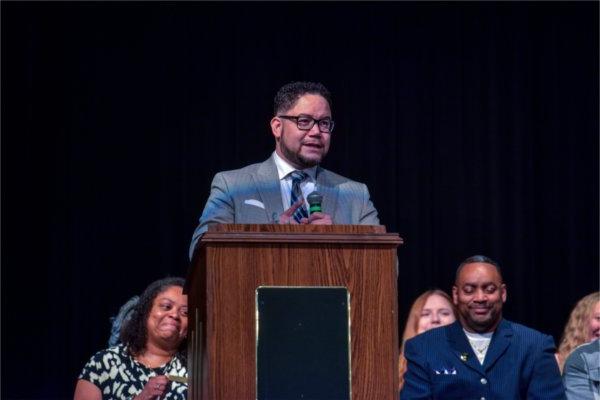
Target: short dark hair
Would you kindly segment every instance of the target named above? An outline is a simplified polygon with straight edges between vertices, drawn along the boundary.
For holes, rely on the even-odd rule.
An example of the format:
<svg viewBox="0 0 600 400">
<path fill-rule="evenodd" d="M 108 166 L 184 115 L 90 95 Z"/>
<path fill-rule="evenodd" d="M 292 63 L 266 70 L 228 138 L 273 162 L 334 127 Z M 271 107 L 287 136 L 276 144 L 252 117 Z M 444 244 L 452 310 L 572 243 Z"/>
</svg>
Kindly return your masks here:
<svg viewBox="0 0 600 400">
<path fill-rule="evenodd" d="M 501 281 L 503 281 L 503 277 L 502 274 L 501 269 L 498 263 L 492 259 L 486 256 L 482 255 L 473 255 L 461 262 L 456 271 L 455 276 L 455 283 L 457 282 L 459 277 L 460 273 L 465 265 L 473 263 L 486 263 L 494 266 L 499 274 Z"/>
<path fill-rule="evenodd" d="M 330 108 L 332 107 L 331 94 L 327 88 L 322 83 L 308 82 L 291 82 L 281 87 L 278 91 L 274 98 L 274 115 L 278 115 L 279 113 L 284 112 L 292 108 L 300 97 L 306 94 L 314 94 L 322 96 L 328 103 Z"/>
<path fill-rule="evenodd" d="M 147 320 L 155 299 L 158 295 L 173 286 L 184 287 L 185 283 L 185 279 L 178 277 L 168 277 L 153 282 L 145 289 L 133 311 L 131 318 L 123 327 L 120 334 L 120 338 L 121 342 L 128 346 L 128 350 L 131 355 L 136 356 L 142 353 L 146 347 L 147 335 Z M 178 351 L 178 357 L 185 359 L 187 347 L 187 338 L 180 345 Z"/>
</svg>

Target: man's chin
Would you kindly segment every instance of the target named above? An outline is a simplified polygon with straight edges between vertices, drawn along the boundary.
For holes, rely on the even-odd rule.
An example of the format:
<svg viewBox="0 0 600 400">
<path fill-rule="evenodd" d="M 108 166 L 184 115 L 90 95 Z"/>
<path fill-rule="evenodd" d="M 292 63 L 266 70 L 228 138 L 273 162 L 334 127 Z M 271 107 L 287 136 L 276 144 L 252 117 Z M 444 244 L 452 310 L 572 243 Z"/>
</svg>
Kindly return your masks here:
<svg viewBox="0 0 600 400">
<path fill-rule="evenodd" d="M 313 167 L 319 164 L 320 164 L 321 161 L 323 157 L 320 155 L 300 155 L 298 158 L 301 163 L 307 168 Z"/>
<path fill-rule="evenodd" d="M 284 148 L 281 151 L 280 157 L 281 157 L 295 168 L 304 169 L 313 167 L 319 164 L 322 158 L 322 157 L 314 155 L 308 155 L 291 152 Z"/>
<path fill-rule="evenodd" d="M 471 324 L 479 328 L 484 329 L 492 325 L 492 319 L 488 316 L 483 317 L 479 316 L 471 316 Z"/>
</svg>

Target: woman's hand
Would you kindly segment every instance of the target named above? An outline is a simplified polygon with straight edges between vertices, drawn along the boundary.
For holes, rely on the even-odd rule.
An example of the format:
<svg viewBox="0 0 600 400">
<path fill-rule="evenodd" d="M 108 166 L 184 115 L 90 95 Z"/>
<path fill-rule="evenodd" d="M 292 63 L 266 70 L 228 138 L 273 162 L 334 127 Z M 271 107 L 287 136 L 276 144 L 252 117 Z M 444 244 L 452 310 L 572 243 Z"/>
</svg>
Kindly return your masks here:
<svg viewBox="0 0 600 400">
<path fill-rule="evenodd" d="M 139 395 L 134 398 L 134 400 L 152 400 L 160 398 L 165 395 L 168 391 L 170 383 L 168 379 L 165 375 L 161 375 L 150 378 L 148 382 L 144 387 L 142 391 Z"/>
</svg>

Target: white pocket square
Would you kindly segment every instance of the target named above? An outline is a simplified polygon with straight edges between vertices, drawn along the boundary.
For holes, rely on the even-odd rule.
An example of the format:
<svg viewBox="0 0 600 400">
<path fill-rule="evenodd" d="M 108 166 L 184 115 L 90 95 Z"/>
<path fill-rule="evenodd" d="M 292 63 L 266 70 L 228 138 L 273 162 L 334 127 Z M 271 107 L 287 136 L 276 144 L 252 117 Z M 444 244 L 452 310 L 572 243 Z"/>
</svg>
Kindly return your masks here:
<svg viewBox="0 0 600 400">
<path fill-rule="evenodd" d="M 253 199 L 246 199 L 245 201 L 244 199 L 244 204 L 246 204 L 258 207 L 264 209 L 265 209 L 265 207 L 263 203 L 261 201 Z"/>
</svg>

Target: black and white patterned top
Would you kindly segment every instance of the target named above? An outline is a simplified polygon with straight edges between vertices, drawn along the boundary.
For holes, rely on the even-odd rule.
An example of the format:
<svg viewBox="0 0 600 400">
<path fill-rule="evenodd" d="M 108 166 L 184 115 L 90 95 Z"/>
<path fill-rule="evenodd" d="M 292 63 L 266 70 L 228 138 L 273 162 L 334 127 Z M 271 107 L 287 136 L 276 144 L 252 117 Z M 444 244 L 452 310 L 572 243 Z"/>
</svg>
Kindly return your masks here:
<svg viewBox="0 0 600 400">
<path fill-rule="evenodd" d="M 142 391 L 149 378 L 160 375 L 174 375 L 187 378 L 187 368 L 178 357 L 174 357 L 170 362 L 160 367 L 152 369 L 145 366 L 134 359 L 129 353 L 126 345 L 121 344 L 96 353 L 84 367 L 78 378 L 91 382 L 101 390 L 103 400 L 130 400 Z M 160 399 L 179 400 L 185 400 L 187 396 L 187 385 L 173 381 L 171 381 L 169 391 Z"/>
</svg>

